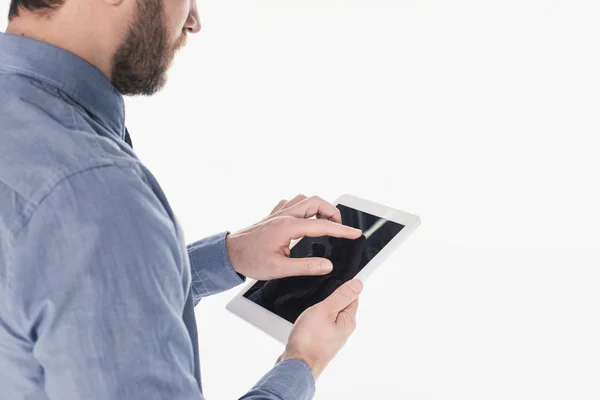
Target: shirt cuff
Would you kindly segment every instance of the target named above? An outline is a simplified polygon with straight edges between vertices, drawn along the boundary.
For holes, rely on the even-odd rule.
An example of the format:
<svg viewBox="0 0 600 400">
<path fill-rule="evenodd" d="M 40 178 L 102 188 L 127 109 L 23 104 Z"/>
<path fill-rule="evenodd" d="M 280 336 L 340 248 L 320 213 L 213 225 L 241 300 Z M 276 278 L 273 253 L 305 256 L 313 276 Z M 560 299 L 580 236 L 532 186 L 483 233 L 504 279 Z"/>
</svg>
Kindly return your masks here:
<svg viewBox="0 0 600 400">
<path fill-rule="evenodd" d="M 268 392 L 282 399 L 288 399 L 309 400 L 313 398 L 315 393 L 315 381 L 311 369 L 304 361 L 297 359 L 288 359 L 279 363 L 260 380 L 253 389 Z"/>
<path fill-rule="evenodd" d="M 226 246 L 226 237 L 230 233 L 227 231 L 214 235 L 210 236 L 188 245 L 188 252 L 192 276 L 192 288 L 196 305 L 200 298 L 219 293 L 232 288 L 244 282 L 246 278 L 241 275 L 236 273 L 229 257 Z"/>
</svg>

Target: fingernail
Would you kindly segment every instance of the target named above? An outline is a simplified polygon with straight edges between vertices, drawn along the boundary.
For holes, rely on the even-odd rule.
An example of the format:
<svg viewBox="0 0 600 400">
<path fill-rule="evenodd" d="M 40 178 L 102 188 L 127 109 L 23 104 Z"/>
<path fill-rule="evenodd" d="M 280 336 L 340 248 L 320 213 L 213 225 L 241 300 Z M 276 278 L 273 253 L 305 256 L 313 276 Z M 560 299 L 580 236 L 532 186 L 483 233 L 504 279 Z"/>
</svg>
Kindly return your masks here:
<svg viewBox="0 0 600 400">
<path fill-rule="evenodd" d="M 324 273 L 328 273 L 332 271 L 333 270 L 333 266 L 332 263 L 324 261 L 322 266 Z"/>
</svg>

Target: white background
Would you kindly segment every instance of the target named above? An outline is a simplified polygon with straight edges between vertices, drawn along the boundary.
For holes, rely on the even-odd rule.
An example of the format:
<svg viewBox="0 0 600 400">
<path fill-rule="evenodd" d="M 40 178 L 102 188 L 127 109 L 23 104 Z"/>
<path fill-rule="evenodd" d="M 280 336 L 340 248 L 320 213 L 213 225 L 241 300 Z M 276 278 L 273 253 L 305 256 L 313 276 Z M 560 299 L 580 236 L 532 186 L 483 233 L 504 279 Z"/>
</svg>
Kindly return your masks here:
<svg viewBox="0 0 600 400">
<path fill-rule="evenodd" d="M 423 224 L 367 282 L 359 311 L 357 331 L 318 381 L 316 399 L 600 399 L 600 155 L 600 2 L 571 0 L 437 0 L 318 0 L 204 1 L 199 2 L 203 28 L 177 57 L 166 89 L 152 98 L 132 98 L 127 100 L 127 121 L 138 155 L 156 175 L 185 229 L 188 242 L 223 230 L 235 231 L 261 219 L 281 198 L 317 194 L 331 201 L 344 191 L 420 215 Z M 271 368 L 282 348 L 275 340 L 224 311 L 225 305 L 238 289 L 203 300 L 197 309 L 203 382 L 208 400 L 238 398 Z"/>
</svg>

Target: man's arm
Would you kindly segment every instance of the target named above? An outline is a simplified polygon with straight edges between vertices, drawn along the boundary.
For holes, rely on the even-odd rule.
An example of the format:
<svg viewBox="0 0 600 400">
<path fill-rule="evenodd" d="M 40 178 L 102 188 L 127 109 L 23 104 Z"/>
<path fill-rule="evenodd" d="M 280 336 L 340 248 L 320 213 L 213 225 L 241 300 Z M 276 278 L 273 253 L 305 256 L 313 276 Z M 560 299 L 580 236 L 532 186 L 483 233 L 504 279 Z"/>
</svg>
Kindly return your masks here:
<svg viewBox="0 0 600 400">
<path fill-rule="evenodd" d="M 189 291 L 189 274 L 184 271 L 184 248 L 177 240 L 173 224 L 157 197 L 132 170 L 106 166 L 81 172 L 58 184 L 36 209 L 28 223 L 16 238 L 17 255 L 11 264 L 12 276 L 10 292 L 14 321 L 19 334 L 32 343 L 33 355 L 43 370 L 45 391 L 51 400 L 100 399 L 156 400 L 163 399 L 202 399 L 200 389 L 194 375 L 192 341 L 181 317 Z"/>
<path fill-rule="evenodd" d="M 189 256 L 192 275 L 192 288 L 195 306 L 201 298 L 228 290 L 244 282 L 246 278 L 235 272 L 230 260 L 225 243 L 228 232 L 223 232 L 200 240 L 187 246 Z"/>
<path fill-rule="evenodd" d="M 315 391 L 315 381 L 310 368 L 305 362 L 298 359 L 288 359 L 280 362 L 268 373 L 245 395 L 240 398 L 240 400 L 285 400 L 289 399 L 300 400 L 309 400 L 313 398 Z"/>
<path fill-rule="evenodd" d="M 193 351 L 190 337 L 181 317 L 189 291 L 186 287 L 182 247 L 176 238 L 173 223 L 152 191 L 132 172 L 111 165 L 83 171 L 60 182 L 37 207 L 29 221 L 15 239 L 16 252 L 11 264 L 11 279 L 8 287 L 13 331 L 33 348 L 33 355 L 43 370 L 45 391 L 50 400 L 101 399 L 153 400 L 157 399 L 199 400 L 203 398 L 193 372 Z M 244 398 L 250 400 L 283 400 L 310 399 L 314 390 L 314 381 L 307 364 L 297 360 L 279 362 Z"/>
</svg>

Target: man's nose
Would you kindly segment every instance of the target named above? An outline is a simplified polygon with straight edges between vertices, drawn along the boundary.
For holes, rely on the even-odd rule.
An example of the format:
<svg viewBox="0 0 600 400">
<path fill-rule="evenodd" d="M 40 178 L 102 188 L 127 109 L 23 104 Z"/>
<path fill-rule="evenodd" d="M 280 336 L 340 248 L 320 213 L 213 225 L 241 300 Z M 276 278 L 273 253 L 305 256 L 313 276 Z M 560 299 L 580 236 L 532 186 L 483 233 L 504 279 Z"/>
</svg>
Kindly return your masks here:
<svg viewBox="0 0 600 400">
<path fill-rule="evenodd" d="M 201 30 L 201 25 L 196 1 L 193 0 L 191 6 L 190 12 L 186 21 L 185 25 L 185 29 L 192 33 L 197 33 Z"/>
<path fill-rule="evenodd" d="M 197 33 L 201 30 L 201 26 L 200 21 L 198 15 L 194 13 L 190 13 L 187 20 L 185 24 L 185 29 L 191 33 Z"/>
</svg>

